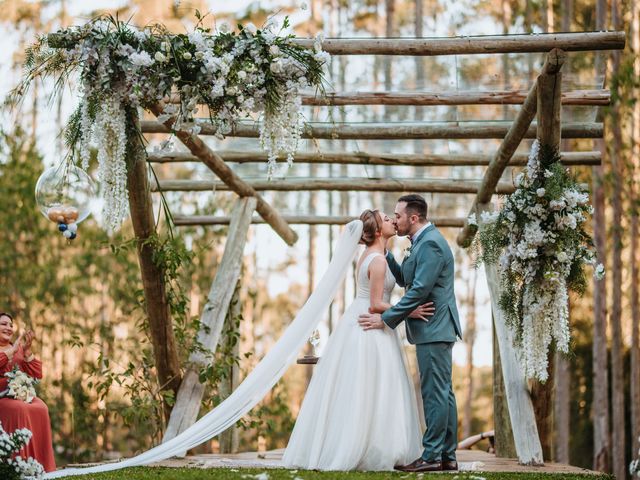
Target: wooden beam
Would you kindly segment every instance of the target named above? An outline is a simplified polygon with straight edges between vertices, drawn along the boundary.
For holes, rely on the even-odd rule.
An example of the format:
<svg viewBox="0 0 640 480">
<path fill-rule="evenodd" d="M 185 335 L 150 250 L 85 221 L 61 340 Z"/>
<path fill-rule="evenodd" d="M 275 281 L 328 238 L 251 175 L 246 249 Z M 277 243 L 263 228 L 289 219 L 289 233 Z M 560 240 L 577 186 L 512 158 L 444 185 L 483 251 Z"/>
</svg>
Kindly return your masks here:
<svg viewBox="0 0 640 480">
<path fill-rule="evenodd" d="M 485 92 L 471 91 L 449 92 L 358 92 L 330 93 L 324 96 L 316 95 L 302 95 L 302 105 L 324 106 L 373 105 L 431 106 L 453 105 L 519 105 L 523 104 L 528 93 L 527 89 L 517 91 L 489 91 Z M 562 105 L 573 106 L 605 106 L 610 104 L 611 95 L 609 90 L 580 90 L 564 92 L 562 96 Z"/>
<path fill-rule="evenodd" d="M 519 361 L 513 346 L 515 341 L 513 332 L 506 322 L 502 311 L 499 305 L 501 290 L 499 273 L 496 265 L 484 263 L 490 295 L 493 315 L 503 374 L 504 386 L 517 456 L 520 463 L 524 465 L 543 465 L 543 456 L 536 424 L 532 401 L 529 393 L 527 380 L 522 372 Z M 478 218 L 483 211 L 490 210 L 490 206 L 484 204 L 477 207 Z"/>
<path fill-rule="evenodd" d="M 192 154 L 196 156 L 216 174 L 228 187 L 242 197 L 256 196 L 257 202 L 257 211 L 272 227 L 285 242 L 291 246 L 297 241 L 298 236 L 282 219 L 281 215 L 270 205 L 250 186 L 245 182 L 214 152 L 206 145 L 198 135 L 193 135 L 183 131 L 179 131 L 175 134 L 189 149 Z M 154 122 L 166 129 L 170 130 L 175 120 L 170 118 L 164 123 Z M 157 117 L 163 110 L 162 105 L 156 104 L 150 109 Z"/>
<path fill-rule="evenodd" d="M 354 216 L 323 216 L 307 215 L 289 216 L 285 215 L 284 218 L 289 224 L 312 225 L 344 225 L 353 220 L 359 218 Z M 195 226 L 218 225 L 229 225 L 233 218 L 228 216 L 219 216 L 205 215 L 191 216 L 175 215 L 174 213 L 173 217 L 175 226 Z M 442 218 L 436 217 L 429 220 L 439 227 L 462 227 L 464 223 L 464 219 L 460 218 Z M 264 220 L 258 217 L 253 217 L 252 224 L 265 224 Z"/>
<path fill-rule="evenodd" d="M 147 167 L 146 154 L 135 124 L 138 118 L 135 109 L 129 109 L 128 114 L 135 125 L 128 125 L 127 132 L 128 142 L 126 152 L 129 171 L 127 177 L 127 184 L 132 224 L 137 243 L 137 250 L 145 301 L 144 306 L 148 321 L 159 385 L 162 390 L 178 391 L 182 377 L 176 341 L 173 330 L 170 308 L 164 279 L 165 275 L 163 271 L 154 261 L 155 253 L 153 240 L 156 234 L 153 206 L 149 185 L 149 173 Z M 165 402 L 164 412 L 167 419 L 171 410 L 171 406 Z"/>
<path fill-rule="evenodd" d="M 324 96 L 320 95 L 304 94 L 301 97 L 303 105 L 318 106 L 377 105 L 427 106 L 456 105 L 519 105 L 524 103 L 528 90 L 472 91 L 444 92 L 357 92 L 329 93 Z M 562 97 L 562 104 L 569 106 L 605 106 L 610 104 L 611 95 L 608 89 L 594 89 L 592 90 L 579 90 L 563 92 Z M 177 103 L 181 100 L 178 94 L 171 96 L 171 103 Z"/>
<path fill-rule="evenodd" d="M 412 139 L 503 139 L 509 130 L 511 122 L 447 122 L 427 123 L 398 122 L 394 123 L 307 123 L 301 137 L 308 139 L 327 139 L 336 140 L 359 139 L 375 140 Z M 603 127 L 601 123 L 571 123 L 562 126 L 562 134 L 564 138 L 600 138 L 603 134 Z M 258 138 L 260 126 L 257 122 L 239 122 L 226 137 Z M 142 121 L 141 126 L 143 133 L 170 133 L 170 129 L 158 121 Z M 201 127 L 200 135 L 214 135 L 216 131 L 215 127 L 209 122 L 205 120 L 200 120 L 196 123 Z M 534 123 L 524 133 L 524 138 L 536 138 L 537 129 Z"/>
<path fill-rule="evenodd" d="M 295 163 L 343 164 L 370 165 L 440 166 L 488 166 L 495 155 L 477 154 L 410 154 L 363 152 L 297 152 L 295 158 Z M 225 162 L 244 163 L 263 163 L 267 161 L 267 154 L 261 150 L 240 151 L 223 150 L 216 152 Z M 600 165 L 602 156 L 600 151 L 588 151 L 586 152 L 561 152 L 562 163 L 567 166 L 590 165 Z M 200 162 L 199 158 L 189 153 L 178 152 L 165 154 L 151 152 L 148 157 L 149 161 L 153 163 L 167 163 Z M 522 153 L 513 156 L 509 162 L 508 166 L 522 166 L 526 165 L 528 154 Z M 282 157 L 279 162 L 285 162 Z"/>
<path fill-rule="evenodd" d="M 583 32 L 569 33 L 498 35 L 492 36 L 469 36 L 445 38 L 441 37 L 423 38 L 349 38 L 328 38 L 321 42 L 323 50 L 332 55 L 381 55 L 422 56 L 476 54 L 520 53 L 547 52 L 555 48 L 570 51 L 624 50 L 625 44 L 625 33 L 621 31 L 605 31 L 603 32 Z M 72 48 L 78 40 L 56 33 L 47 34 L 48 45 L 53 48 Z M 294 38 L 290 42 L 309 48 L 313 48 L 315 39 Z"/>
<path fill-rule="evenodd" d="M 283 180 L 260 180 L 248 181 L 248 185 L 256 191 L 370 191 L 401 192 L 446 193 L 465 193 L 476 194 L 481 185 L 479 180 L 451 179 L 441 180 L 437 179 L 427 180 L 420 180 L 404 178 L 385 179 L 351 178 L 326 178 L 322 179 L 314 178 L 299 178 Z M 227 191 L 231 189 L 223 182 L 206 180 L 161 180 L 158 185 L 153 185 L 153 191 Z M 514 187 L 511 183 L 503 182 L 496 185 L 495 194 L 508 194 L 513 193 Z"/>
<path fill-rule="evenodd" d="M 526 100 L 486 171 L 480 188 L 470 211 L 471 213 L 475 212 L 475 204 L 485 204 L 489 202 L 494 190 L 511 158 L 522 140 L 533 127 L 531 123 L 536 114 L 538 106 L 538 85 L 541 77 L 554 76 L 561 68 L 566 58 L 566 53 L 555 49 L 548 54 L 540 75 L 529 92 Z M 457 237 L 457 244 L 466 248 L 470 243 L 477 230 L 476 226 L 467 222 Z"/>
<path fill-rule="evenodd" d="M 200 318 L 201 325 L 198 334 L 198 342 L 207 350 L 215 352 L 219 342 L 226 315 L 239 278 L 242 264 L 242 257 L 252 216 L 257 206 L 257 199 L 253 197 L 245 197 L 237 200 L 233 210 L 231 222 L 222 259 L 218 267 Z M 177 395 L 176 400 L 163 440 L 165 442 L 178 435 L 195 423 L 200 409 L 205 387 L 199 380 L 199 371 L 211 362 L 200 350 L 190 354 L 187 371 Z"/>
<path fill-rule="evenodd" d="M 332 55 L 384 55 L 421 56 L 477 54 L 520 53 L 547 52 L 555 48 L 572 51 L 622 50 L 625 46 L 625 32 L 595 32 L 507 35 L 442 38 L 387 38 L 349 39 L 327 38 L 322 43 L 323 50 Z M 293 39 L 292 42 L 310 48 L 314 45 L 314 39 Z"/>
</svg>

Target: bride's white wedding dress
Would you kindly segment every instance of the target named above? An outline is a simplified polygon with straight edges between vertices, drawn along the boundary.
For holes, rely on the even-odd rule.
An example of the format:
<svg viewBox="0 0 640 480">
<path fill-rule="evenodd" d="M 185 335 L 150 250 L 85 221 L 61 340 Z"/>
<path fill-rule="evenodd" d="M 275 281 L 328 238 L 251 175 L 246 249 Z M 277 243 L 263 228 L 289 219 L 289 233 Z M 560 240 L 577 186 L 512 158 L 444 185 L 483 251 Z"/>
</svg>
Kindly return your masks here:
<svg viewBox="0 0 640 480">
<path fill-rule="evenodd" d="M 369 311 L 370 299 L 368 268 L 370 263 L 378 254 L 373 252 L 363 260 L 357 276 L 357 296 L 345 312 L 328 342 L 324 352 L 315 369 L 288 445 L 283 457 L 283 465 L 287 467 L 326 470 L 392 470 L 394 465 L 407 464 L 420 456 L 422 433 L 413 385 L 409 375 L 400 339 L 394 329 L 364 331 L 358 323 L 358 316 Z M 384 288 L 383 301 L 388 303 L 395 284 L 394 278 L 387 267 Z"/>
</svg>

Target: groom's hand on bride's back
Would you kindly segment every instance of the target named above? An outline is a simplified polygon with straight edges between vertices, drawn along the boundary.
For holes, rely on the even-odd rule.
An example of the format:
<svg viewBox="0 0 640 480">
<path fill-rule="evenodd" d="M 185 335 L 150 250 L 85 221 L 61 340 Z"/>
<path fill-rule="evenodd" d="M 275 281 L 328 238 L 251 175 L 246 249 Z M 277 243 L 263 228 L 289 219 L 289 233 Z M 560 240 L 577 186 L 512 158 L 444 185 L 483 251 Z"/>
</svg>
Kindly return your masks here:
<svg viewBox="0 0 640 480">
<path fill-rule="evenodd" d="M 418 319 L 428 322 L 433 315 L 435 311 L 435 307 L 433 302 L 428 302 L 416 308 L 409 316 L 409 318 Z"/>
</svg>

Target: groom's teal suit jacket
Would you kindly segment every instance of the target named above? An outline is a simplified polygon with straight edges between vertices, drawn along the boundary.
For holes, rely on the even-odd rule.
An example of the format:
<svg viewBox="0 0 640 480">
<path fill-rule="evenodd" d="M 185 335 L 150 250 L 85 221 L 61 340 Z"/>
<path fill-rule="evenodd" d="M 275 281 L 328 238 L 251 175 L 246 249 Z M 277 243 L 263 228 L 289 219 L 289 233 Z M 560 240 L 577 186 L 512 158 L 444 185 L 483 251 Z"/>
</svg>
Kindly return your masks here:
<svg viewBox="0 0 640 480">
<path fill-rule="evenodd" d="M 412 344 L 421 344 L 437 342 L 455 342 L 457 337 L 462 338 L 454 290 L 454 257 L 447 242 L 435 226 L 429 225 L 415 240 L 401 266 L 396 262 L 392 254 L 388 253 L 386 259 L 397 283 L 405 289 L 405 294 L 399 302 L 382 314 L 382 320 L 393 329 L 405 320 L 408 341 Z M 407 318 L 409 314 L 420 305 L 429 302 L 434 302 L 435 312 L 428 322 L 418 319 Z"/>
</svg>

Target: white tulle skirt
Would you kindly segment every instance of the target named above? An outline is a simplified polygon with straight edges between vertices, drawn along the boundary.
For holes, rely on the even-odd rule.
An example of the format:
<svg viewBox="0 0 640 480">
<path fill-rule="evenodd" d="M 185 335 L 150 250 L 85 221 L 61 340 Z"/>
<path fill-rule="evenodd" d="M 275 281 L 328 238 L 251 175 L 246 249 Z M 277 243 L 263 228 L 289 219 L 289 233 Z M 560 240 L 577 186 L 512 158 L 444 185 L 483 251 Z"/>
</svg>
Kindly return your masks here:
<svg viewBox="0 0 640 480">
<path fill-rule="evenodd" d="M 368 311 L 369 299 L 357 298 L 346 311 L 329 340 L 322 356 L 316 367 L 283 458 L 283 465 L 289 468 L 329 470 L 392 470 L 395 465 L 409 463 L 420 456 L 422 435 L 414 388 L 408 372 L 400 340 L 392 329 L 364 331 L 357 323 L 358 316 Z"/>
</svg>

